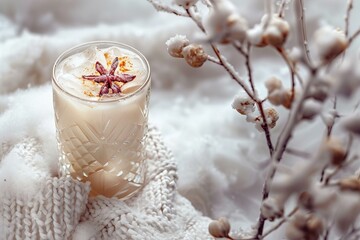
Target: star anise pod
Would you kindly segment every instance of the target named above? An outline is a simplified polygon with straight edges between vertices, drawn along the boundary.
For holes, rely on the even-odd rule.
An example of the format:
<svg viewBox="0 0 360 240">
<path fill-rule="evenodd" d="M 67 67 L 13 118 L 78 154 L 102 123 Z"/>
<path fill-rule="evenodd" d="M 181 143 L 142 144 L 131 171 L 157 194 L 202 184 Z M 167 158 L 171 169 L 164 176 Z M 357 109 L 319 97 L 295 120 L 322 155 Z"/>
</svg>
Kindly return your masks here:
<svg viewBox="0 0 360 240">
<path fill-rule="evenodd" d="M 99 92 L 99 96 L 103 96 L 102 95 L 107 93 L 108 95 L 110 88 L 113 94 L 121 92 L 121 88 L 116 84 L 114 83 L 115 81 L 124 83 L 124 84 L 129 82 L 133 80 L 136 76 L 135 75 L 125 74 L 120 73 L 122 74 L 115 75 L 115 72 L 119 64 L 119 60 L 117 56 L 113 61 L 112 63 L 109 71 L 105 69 L 105 68 L 101 63 L 97 61 L 95 64 L 95 68 L 100 75 L 83 75 L 82 78 L 87 80 L 91 80 L 96 82 L 99 83 L 104 83 L 101 87 L 100 91 Z"/>
</svg>

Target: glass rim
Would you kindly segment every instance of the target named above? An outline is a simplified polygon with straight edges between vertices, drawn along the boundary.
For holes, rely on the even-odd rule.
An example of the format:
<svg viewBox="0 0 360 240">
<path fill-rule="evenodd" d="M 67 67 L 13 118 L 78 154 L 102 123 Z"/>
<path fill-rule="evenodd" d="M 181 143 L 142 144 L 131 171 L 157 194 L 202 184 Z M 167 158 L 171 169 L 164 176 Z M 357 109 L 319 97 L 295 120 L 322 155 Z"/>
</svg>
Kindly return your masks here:
<svg viewBox="0 0 360 240">
<path fill-rule="evenodd" d="M 100 104 L 123 101 L 136 95 L 144 89 L 148 84 L 150 82 L 151 76 L 150 66 L 148 61 L 144 55 L 140 51 L 133 47 L 129 45 L 120 42 L 112 41 L 92 41 L 76 45 L 62 52 L 56 60 L 53 66 L 52 73 L 52 81 L 59 90 L 68 96 L 84 102 L 88 102 Z M 102 44 L 106 44 L 115 46 L 119 46 L 131 51 L 138 55 L 143 62 L 146 66 L 146 71 L 147 69 L 145 80 L 142 84 L 137 90 L 130 94 L 122 96 L 116 97 L 116 99 L 111 99 L 102 101 L 89 99 L 85 99 L 81 97 L 74 95 L 70 93 L 60 86 L 55 75 L 55 70 L 61 61 L 65 59 L 63 57 L 74 51 L 80 48 L 93 45 L 100 45 Z"/>
</svg>

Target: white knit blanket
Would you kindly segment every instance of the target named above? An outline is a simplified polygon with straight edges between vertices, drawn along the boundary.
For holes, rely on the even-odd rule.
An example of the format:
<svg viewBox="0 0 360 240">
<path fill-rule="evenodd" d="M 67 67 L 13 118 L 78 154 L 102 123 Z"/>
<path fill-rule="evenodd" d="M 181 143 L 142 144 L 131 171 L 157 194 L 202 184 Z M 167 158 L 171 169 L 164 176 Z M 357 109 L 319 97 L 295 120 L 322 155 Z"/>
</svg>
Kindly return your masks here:
<svg viewBox="0 0 360 240">
<path fill-rule="evenodd" d="M 192 206 L 188 200 L 178 194 L 176 190 L 177 170 L 172 154 L 165 146 L 158 131 L 154 128 L 150 128 L 146 151 L 147 155 L 146 163 L 147 169 L 145 187 L 135 196 L 125 201 L 100 197 L 87 199 L 91 186 L 68 178 L 48 178 L 43 183 L 39 192 L 33 197 L 28 199 L 17 196 L 10 196 L 5 191 L 0 199 L 0 239 L 106 239 L 182 239 L 211 239 L 207 232 L 207 226 L 210 219 L 202 216 Z M 25 139 L 21 144 L 17 144 L 12 151 L 23 156 L 29 164 L 33 164 L 31 160 L 37 153 L 38 147 L 35 139 Z"/>
</svg>

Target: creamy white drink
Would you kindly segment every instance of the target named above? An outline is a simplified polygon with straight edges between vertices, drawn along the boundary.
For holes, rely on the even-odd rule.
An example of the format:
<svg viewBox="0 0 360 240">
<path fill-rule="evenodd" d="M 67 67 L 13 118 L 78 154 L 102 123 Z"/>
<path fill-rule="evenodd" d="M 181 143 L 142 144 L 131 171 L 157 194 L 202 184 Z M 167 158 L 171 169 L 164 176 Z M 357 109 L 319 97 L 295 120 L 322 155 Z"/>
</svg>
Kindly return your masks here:
<svg viewBox="0 0 360 240">
<path fill-rule="evenodd" d="M 150 90 L 150 71 L 148 63 L 141 53 L 126 45 L 110 42 L 93 42 L 76 47 L 62 54 L 54 65 L 53 82 L 54 104 L 58 140 L 60 152 L 60 174 L 70 176 L 80 181 L 91 181 L 91 196 L 101 195 L 112 197 L 125 198 L 129 197 L 142 187 L 144 179 L 143 162 L 144 144 L 147 127 L 148 105 Z"/>
</svg>

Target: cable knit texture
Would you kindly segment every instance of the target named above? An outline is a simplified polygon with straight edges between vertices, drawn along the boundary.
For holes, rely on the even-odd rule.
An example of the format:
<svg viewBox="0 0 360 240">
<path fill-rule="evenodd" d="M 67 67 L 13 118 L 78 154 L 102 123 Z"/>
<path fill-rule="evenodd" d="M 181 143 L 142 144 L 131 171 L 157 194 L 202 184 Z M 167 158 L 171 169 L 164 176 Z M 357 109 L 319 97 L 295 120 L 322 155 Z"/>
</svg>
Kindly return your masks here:
<svg viewBox="0 0 360 240">
<path fill-rule="evenodd" d="M 193 208 L 190 202 L 176 192 L 177 169 L 172 154 L 165 146 L 158 131 L 152 126 L 149 130 L 146 154 L 147 156 L 146 162 L 147 166 L 146 183 L 144 187 L 136 196 L 124 201 L 102 197 L 87 198 L 91 186 L 87 183 L 83 183 L 67 178 L 48 178 L 42 186 L 42 190 L 29 200 L 14 196 L 9 196 L 4 193 L 0 200 L 0 239 L 85 239 L 177 239 L 182 240 L 211 239 L 207 232 L 207 226 L 210 220 L 202 215 Z M 33 155 L 37 148 L 33 141 L 27 140 L 28 143 L 21 143 L 22 152 L 25 157 L 24 148 Z"/>
</svg>

